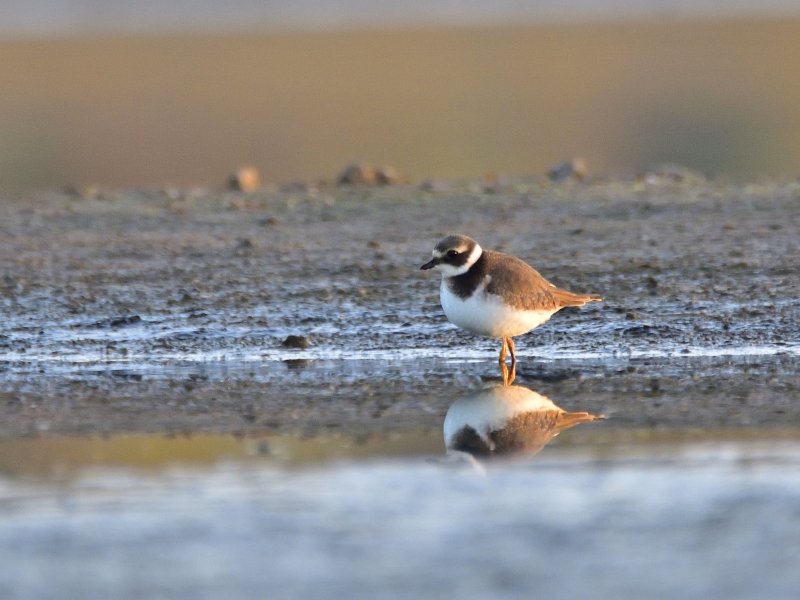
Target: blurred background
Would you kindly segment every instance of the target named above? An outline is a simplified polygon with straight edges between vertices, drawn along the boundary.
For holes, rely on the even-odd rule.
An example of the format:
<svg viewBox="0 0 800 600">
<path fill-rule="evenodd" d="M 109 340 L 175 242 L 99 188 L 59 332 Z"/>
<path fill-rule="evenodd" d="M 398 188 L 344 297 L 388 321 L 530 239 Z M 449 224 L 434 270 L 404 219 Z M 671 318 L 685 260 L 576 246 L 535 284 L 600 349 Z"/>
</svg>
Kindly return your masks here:
<svg viewBox="0 0 800 600">
<path fill-rule="evenodd" d="M 351 160 L 393 165 L 412 178 L 476 177 L 489 171 L 507 175 L 540 174 L 557 161 L 581 155 L 592 172 L 633 172 L 659 162 L 672 161 L 710 173 L 746 177 L 762 174 L 795 176 L 800 170 L 800 0 L 536 0 L 412 0 L 403 3 L 361 0 L 229 0 L 148 0 L 134 3 L 117 0 L 0 0 L 0 191 L 61 186 L 104 186 L 219 185 L 232 170 L 244 164 L 256 166 L 266 183 L 332 176 Z"/>
</svg>

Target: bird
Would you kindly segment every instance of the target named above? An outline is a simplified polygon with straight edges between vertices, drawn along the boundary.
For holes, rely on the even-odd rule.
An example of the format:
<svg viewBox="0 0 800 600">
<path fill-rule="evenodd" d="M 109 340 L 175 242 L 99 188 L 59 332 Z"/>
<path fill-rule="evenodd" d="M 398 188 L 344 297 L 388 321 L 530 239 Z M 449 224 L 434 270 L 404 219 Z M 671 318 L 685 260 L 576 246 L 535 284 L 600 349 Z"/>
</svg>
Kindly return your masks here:
<svg viewBox="0 0 800 600">
<path fill-rule="evenodd" d="M 441 273 L 440 301 L 445 314 L 451 323 L 474 334 L 502 339 L 499 360 L 506 384 L 513 382 L 516 362 L 515 346 L 512 338 L 528 332 L 549 320 L 553 314 L 565 307 L 578 307 L 592 301 L 602 301 L 601 297 L 594 294 L 577 294 L 559 288 L 549 282 L 535 269 L 520 259 L 501 252 L 485 250 L 472 238 L 462 235 L 448 235 L 438 242 L 432 252 L 432 259 L 421 266 L 422 270 L 435 269 Z M 507 349 L 511 359 L 511 378 L 509 382 L 505 369 Z"/>
<path fill-rule="evenodd" d="M 537 453 L 554 437 L 564 430 L 582 423 L 603 419 L 604 415 L 594 415 L 587 412 L 568 412 L 556 405 L 548 398 L 531 389 L 516 385 L 486 387 L 457 400 L 448 408 L 443 425 L 444 440 L 447 452 L 465 452 L 477 458 L 512 457 L 527 457 Z"/>
</svg>

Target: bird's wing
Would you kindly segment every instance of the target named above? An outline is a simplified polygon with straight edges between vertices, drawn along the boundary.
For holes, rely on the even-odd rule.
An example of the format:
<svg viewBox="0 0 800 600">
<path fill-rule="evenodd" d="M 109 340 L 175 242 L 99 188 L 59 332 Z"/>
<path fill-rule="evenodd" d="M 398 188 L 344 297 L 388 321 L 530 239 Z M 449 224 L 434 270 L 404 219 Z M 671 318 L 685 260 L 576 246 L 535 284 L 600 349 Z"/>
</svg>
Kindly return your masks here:
<svg viewBox="0 0 800 600">
<path fill-rule="evenodd" d="M 503 294 L 504 300 L 509 304 L 520 310 L 555 311 L 567 306 L 581 306 L 592 300 L 600 300 L 599 296 L 576 294 L 563 290 L 550 283 L 537 271 L 523 261 L 515 257 L 496 252 L 486 251 L 488 262 L 487 269 L 490 279 L 486 287 L 486 293 L 500 295 L 500 289 L 505 290 Z M 495 268 L 502 259 L 503 265 L 502 269 Z"/>
<path fill-rule="evenodd" d="M 533 411 L 520 414 L 511 419 L 499 430 L 490 433 L 490 438 L 494 442 L 497 454 L 511 453 L 522 451 L 533 453 L 537 452 L 554 437 L 562 431 L 579 424 L 605 418 L 584 412 L 568 413 L 562 410 L 549 410 L 545 411 Z"/>
</svg>

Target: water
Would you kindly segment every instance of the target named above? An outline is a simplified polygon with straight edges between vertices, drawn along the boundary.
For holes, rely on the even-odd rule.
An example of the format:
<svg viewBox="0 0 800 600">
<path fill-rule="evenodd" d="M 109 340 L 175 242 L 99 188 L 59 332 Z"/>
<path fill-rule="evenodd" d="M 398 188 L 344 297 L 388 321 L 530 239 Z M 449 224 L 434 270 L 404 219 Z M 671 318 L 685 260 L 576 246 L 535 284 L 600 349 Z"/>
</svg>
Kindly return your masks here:
<svg viewBox="0 0 800 600">
<path fill-rule="evenodd" d="M 375 373 L 322 364 L 303 367 L 309 388 L 295 388 L 287 408 L 266 397 L 270 418 L 297 412 L 286 433 L 252 419 L 252 432 L 85 436 L 43 435 L 0 439 L 0 588 L 4 598 L 242 598 L 256 595 L 286 598 L 452 598 L 522 597 L 673 598 L 793 598 L 800 589 L 800 573 L 795 560 L 800 544 L 800 439 L 796 429 L 759 428 L 704 431 L 687 425 L 713 422 L 697 394 L 693 411 L 683 411 L 686 425 L 673 422 L 682 410 L 649 407 L 674 429 L 642 427 L 642 417 L 628 414 L 636 404 L 671 404 L 668 397 L 629 392 L 615 408 L 605 400 L 606 419 L 554 429 L 558 411 L 597 408 L 586 392 L 554 401 L 526 387 L 487 382 L 463 393 L 457 385 L 403 379 L 412 364 L 379 369 L 383 382 L 400 384 L 402 401 L 375 390 L 384 411 L 381 415 L 351 414 L 356 406 L 375 410 L 363 381 L 375 381 Z M 348 402 L 313 407 L 304 391 L 330 380 L 332 371 L 350 378 Z M 89 375 L 88 385 L 108 378 L 113 405 L 124 412 L 132 409 L 121 388 L 153 380 L 164 384 L 164 369 L 153 375 L 144 370 L 140 381 Z M 498 459 L 453 443 L 453 431 L 468 426 L 493 445 Z M 705 378 L 727 369 L 734 385 L 741 385 L 741 365 L 705 361 Z M 269 374 L 255 378 L 259 388 L 271 390 Z M 174 409 L 143 404 L 152 426 L 154 411 Z M 664 371 L 687 367 L 669 362 L 656 366 Z M 743 411 L 747 419 L 758 419 L 759 407 Z M 113 422 L 105 412 L 94 411 L 94 418 Z M 220 379 L 229 387 L 234 366 Z M 219 411 L 215 428 L 227 427 Z M 316 422 L 320 429 L 299 433 Z M 345 417 L 329 405 L 341 404 Z M 169 371 L 174 382 L 181 370 Z"/>
<path fill-rule="evenodd" d="M 174 467 L 157 472 L 89 470 L 56 486 L 31 480 L 0 479 L 0 586 L 4 598 L 184 598 L 305 597 L 352 598 L 553 597 L 642 598 L 793 598 L 800 588 L 796 558 L 800 542 L 800 448 L 799 444 L 764 441 L 756 443 L 695 444 L 542 452 L 533 463 L 492 466 L 484 473 L 465 463 L 430 462 L 420 458 L 339 462 L 330 467 L 279 468 L 266 461 L 247 463 L 232 461 L 204 468 Z"/>
<path fill-rule="evenodd" d="M 266 190 L 250 196 L 127 190 L 90 198 L 54 193 L 0 205 L 0 298 L 5 313 L 0 338 L 0 598 L 471 597 L 794 598 L 800 589 L 796 564 L 800 501 L 800 426 L 797 287 L 798 189 L 796 182 L 749 185 L 709 183 L 690 189 L 622 181 L 560 186 L 513 180 L 488 191 L 465 182 L 438 196 L 409 187 L 304 193 Z M 437 302 L 437 281 L 418 271 L 443 231 L 468 231 L 485 246 L 521 255 L 560 286 L 604 295 L 601 305 L 562 313 L 518 342 L 517 388 L 500 387 L 496 341 L 476 339 L 446 323 Z M 289 334 L 308 338 L 305 349 L 284 346 Z"/>
</svg>

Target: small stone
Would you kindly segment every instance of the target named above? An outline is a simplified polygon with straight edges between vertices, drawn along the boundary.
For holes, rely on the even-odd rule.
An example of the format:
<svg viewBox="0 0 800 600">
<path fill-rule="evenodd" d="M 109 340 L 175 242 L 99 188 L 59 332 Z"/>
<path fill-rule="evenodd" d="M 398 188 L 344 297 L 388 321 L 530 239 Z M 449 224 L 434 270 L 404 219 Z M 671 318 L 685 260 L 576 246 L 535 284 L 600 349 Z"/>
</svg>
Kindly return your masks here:
<svg viewBox="0 0 800 600">
<path fill-rule="evenodd" d="M 290 335 L 280 344 L 284 347 L 288 348 L 305 349 L 309 347 L 310 344 L 309 339 L 303 336 Z"/>
<path fill-rule="evenodd" d="M 66 184 L 62 189 L 63 194 L 77 200 L 83 199 L 83 194 L 79 187 L 73 184 Z"/>
<path fill-rule="evenodd" d="M 345 167 L 338 177 L 337 181 L 339 185 L 397 185 L 405 182 L 406 180 L 395 167 L 389 165 L 378 167 L 364 163 L 354 163 Z"/>
<path fill-rule="evenodd" d="M 311 363 L 311 361 L 304 359 L 288 359 L 283 361 L 287 368 L 291 370 L 299 369 L 308 367 Z"/>
<path fill-rule="evenodd" d="M 251 192 L 259 188 L 261 184 L 260 173 L 253 167 L 247 166 L 239 169 L 234 173 L 230 175 L 227 181 L 227 187 L 234 191 Z"/>
<path fill-rule="evenodd" d="M 375 185 L 377 181 L 377 173 L 375 168 L 371 165 L 363 163 L 354 163 L 345 167 L 338 177 L 337 181 L 339 185 Z"/>
<path fill-rule="evenodd" d="M 397 185 L 402 183 L 406 180 L 395 167 L 387 165 L 381 167 L 376 170 L 376 183 L 379 185 Z"/>
<path fill-rule="evenodd" d="M 579 156 L 570 160 L 554 165 L 549 169 L 547 174 L 550 179 L 555 182 L 561 182 L 571 178 L 582 181 L 587 177 L 588 171 L 585 160 Z"/>
<path fill-rule="evenodd" d="M 670 163 L 665 163 L 647 169 L 640 175 L 639 179 L 645 183 L 652 185 L 658 185 L 679 184 L 689 186 L 703 185 L 706 181 L 705 175 L 698 171 L 684 166 Z"/>
<path fill-rule="evenodd" d="M 122 317 L 110 320 L 109 322 L 109 326 L 115 328 L 121 327 L 129 325 L 133 325 L 141 322 L 141 317 L 137 315 L 131 315 L 133 316 Z"/>
</svg>

